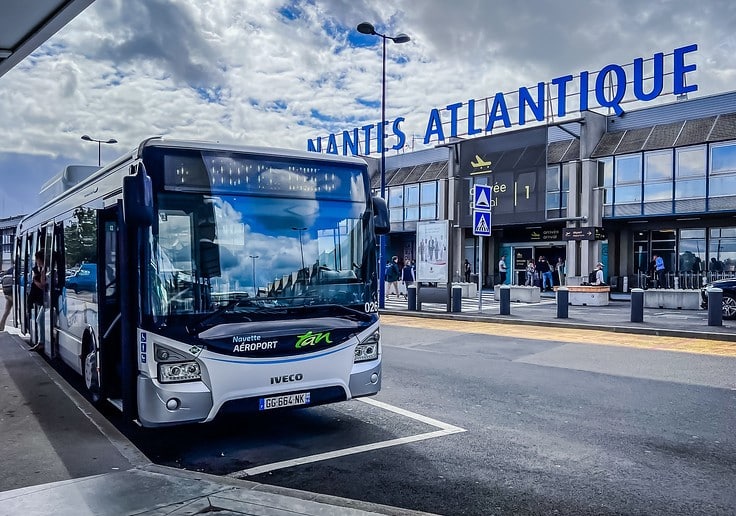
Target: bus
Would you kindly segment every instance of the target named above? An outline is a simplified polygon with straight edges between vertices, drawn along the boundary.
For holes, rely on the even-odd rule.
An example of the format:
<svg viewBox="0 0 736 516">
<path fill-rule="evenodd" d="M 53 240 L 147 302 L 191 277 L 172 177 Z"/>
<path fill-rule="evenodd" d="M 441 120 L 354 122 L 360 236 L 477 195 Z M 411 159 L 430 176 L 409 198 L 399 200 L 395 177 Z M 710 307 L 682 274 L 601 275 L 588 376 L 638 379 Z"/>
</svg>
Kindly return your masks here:
<svg viewBox="0 0 736 516">
<path fill-rule="evenodd" d="M 85 386 L 94 402 L 110 401 L 129 420 L 148 427 L 212 421 L 221 412 L 245 412 L 325 404 L 378 393 L 381 386 L 381 355 L 377 292 L 377 236 L 390 231 L 387 203 L 371 194 L 368 167 L 365 160 L 296 151 L 170 140 L 157 137 L 144 140 L 136 149 L 62 191 L 44 206 L 20 220 L 14 250 L 16 319 L 20 329 L 50 360 L 63 362 L 83 377 Z M 28 303 L 35 259 L 47 280 L 42 302 Z"/>
</svg>

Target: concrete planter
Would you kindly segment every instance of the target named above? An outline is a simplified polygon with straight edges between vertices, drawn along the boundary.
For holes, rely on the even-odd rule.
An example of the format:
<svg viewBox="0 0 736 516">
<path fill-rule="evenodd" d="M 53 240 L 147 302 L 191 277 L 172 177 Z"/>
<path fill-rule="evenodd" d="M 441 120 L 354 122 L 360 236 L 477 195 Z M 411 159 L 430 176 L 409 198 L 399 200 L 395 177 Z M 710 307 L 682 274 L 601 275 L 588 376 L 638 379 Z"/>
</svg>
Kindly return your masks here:
<svg viewBox="0 0 736 516">
<path fill-rule="evenodd" d="M 540 301 L 540 290 L 538 287 L 524 286 L 504 286 L 510 290 L 510 302 L 539 303 Z M 496 285 L 494 288 L 494 301 L 500 301 L 500 285 Z"/>
<path fill-rule="evenodd" d="M 700 291 L 696 290 L 668 289 L 650 289 L 644 291 L 644 308 L 660 308 L 675 309 L 700 310 Z"/>
</svg>

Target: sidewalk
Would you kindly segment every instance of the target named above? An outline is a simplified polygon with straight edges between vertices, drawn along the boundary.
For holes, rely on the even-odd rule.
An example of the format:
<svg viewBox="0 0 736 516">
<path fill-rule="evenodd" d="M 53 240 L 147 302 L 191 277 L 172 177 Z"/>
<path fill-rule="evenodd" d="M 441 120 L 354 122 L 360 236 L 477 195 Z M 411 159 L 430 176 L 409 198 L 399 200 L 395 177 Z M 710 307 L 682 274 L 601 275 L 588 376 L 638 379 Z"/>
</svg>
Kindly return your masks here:
<svg viewBox="0 0 736 516">
<path fill-rule="evenodd" d="M 383 514 L 414 516 L 421 513 L 354 500 L 339 498 L 154 465 L 144 456 L 76 391 L 37 353 L 29 351 L 26 341 L 18 336 L 15 328 L 8 328 L 13 334 L 0 332 L 0 433 L 3 439 L 3 450 L 0 456 L 0 515 L 67 515 L 71 516 L 170 515 L 188 515 L 209 513 L 247 515 L 287 515 L 300 514 L 325 516 Z M 165 432 L 161 437 L 162 446 L 165 441 Z"/>
<path fill-rule="evenodd" d="M 557 319 L 557 307 L 554 292 L 543 292 L 539 303 L 511 303 L 511 315 L 500 316 L 500 303 L 493 300 L 493 291 L 483 290 L 482 311 L 479 311 L 478 298 L 463 298 L 461 313 L 448 313 L 445 304 L 431 303 L 423 303 L 421 312 L 409 311 L 407 300 L 392 298 L 385 303 L 385 307 L 380 313 L 406 316 L 436 318 L 451 318 L 460 320 L 489 322 L 596 330 L 652 335 L 732 341 L 736 343 L 736 321 L 723 320 L 723 326 L 708 326 L 707 310 L 644 309 L 644 323 L 631 323 L 631 313 L 630 294 L 612 293 L 609 306 L 568 306 L 568 319 Z"/>
</svg>

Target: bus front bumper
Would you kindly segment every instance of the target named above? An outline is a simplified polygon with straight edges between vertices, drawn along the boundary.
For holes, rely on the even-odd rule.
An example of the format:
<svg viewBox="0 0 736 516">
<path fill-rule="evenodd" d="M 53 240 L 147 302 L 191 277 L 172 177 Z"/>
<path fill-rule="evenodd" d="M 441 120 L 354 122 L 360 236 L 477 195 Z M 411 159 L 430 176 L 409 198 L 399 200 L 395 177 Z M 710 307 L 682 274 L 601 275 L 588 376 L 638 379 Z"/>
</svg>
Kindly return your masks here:
<svg viewBox="0 0 736 516">
<path fill-rule="evenodd" d="M 139 376 L 137 383 L 137 390 L 139 414 L 139 421 L 145 427 L 153 427 L 201 421 L 205 420 L 212 409 L 213 401 L 211 392 L 204 383 L 199 381 L 195 382 L 164 384 L 147 377 Z"/>
</svg>

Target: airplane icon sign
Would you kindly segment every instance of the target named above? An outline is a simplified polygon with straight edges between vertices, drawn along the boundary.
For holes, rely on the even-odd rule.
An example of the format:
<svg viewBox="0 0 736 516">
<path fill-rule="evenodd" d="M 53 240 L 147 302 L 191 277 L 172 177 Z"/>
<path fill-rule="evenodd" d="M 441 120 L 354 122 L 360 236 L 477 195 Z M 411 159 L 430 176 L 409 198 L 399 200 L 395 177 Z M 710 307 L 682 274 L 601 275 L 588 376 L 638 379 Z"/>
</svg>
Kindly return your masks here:
<svg viewBox="0 0 736 516">
<path fill-rule="evenodd" d="M 471 161 L 470 163 L 473 168 L 490 167 L 492 164 L 492 162 L 483 160 L 477 153 L 475 156 L 475 161 Z"/>
</svg>

